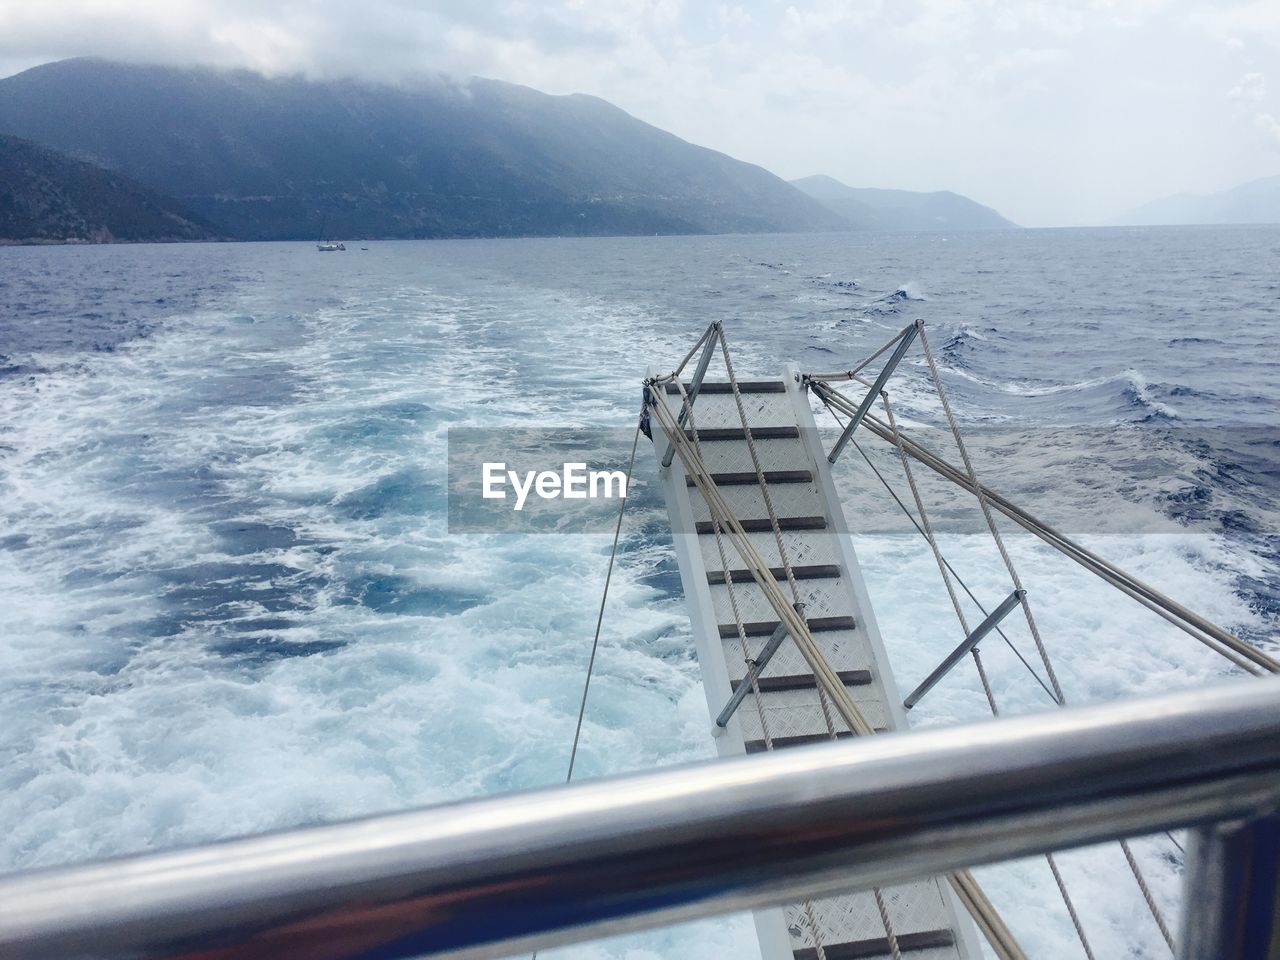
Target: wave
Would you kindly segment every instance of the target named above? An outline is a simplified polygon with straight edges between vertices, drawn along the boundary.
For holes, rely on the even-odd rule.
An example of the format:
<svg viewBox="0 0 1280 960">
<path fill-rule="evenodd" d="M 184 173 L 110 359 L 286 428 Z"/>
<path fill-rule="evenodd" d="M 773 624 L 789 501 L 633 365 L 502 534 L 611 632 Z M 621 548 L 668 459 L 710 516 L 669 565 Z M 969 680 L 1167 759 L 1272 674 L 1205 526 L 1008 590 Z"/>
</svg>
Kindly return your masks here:
<svg viewBox="0 0 1280 960">
<path fill-rule="evenodd" d="M 978 345 L 990 342 L 989 334 L 997 334 L 995 328 L 988 328 L 984 331 L 980 331 L 965 323 L 955 332 L 950 335 L 942 344 L 940 350 L 943 357 L 948 363 L 959 366 L 963 366 L 967 363 L 965 354 L 981 349 Z"/>
<path fill-rule="evenodd" d="M 1049 385 L 1037 385 L 1027 381 L 1016 381 L 990 385 L 1004 393 L 1027 397 L 1038 397 L 1083 391 L 1115 382 L 1128 382 L 1128 371 L 1123 374 L 1093 378 L 1070 383 Z"/>
<path fill-rule="evenodd" d="M 1033 399 L 1085 393 L 1119 385 L 1118 397 L 1123 399 L 1125 408 L 1146 413 L 1142 420 L 1174 420 L 1181 419 L 1177 409 L 1157 398 L 1154 393 L 1161 387 L 1152 383 L 1138 370 L 1130 368 L 1119 373 L 1067 383 L 1050 384 L 1028 381 L 996 381 L 982 377 L 965 368 L 962 358 L 948 358 L 951 362 L 939 366 L 943 372 L 990 390 L 1009 395 Z M 1167 390 L 1169 394 L 1195 396 L 1197 391 L 1181 390 Z"/>
<path fill-rule="evenodd" d="M 508 247 L 480 243 L 388 246 L 390 278 L 429 275 L 419 288 L 326 276 L 321 307 L 300 304 L 276 283 L 216 297 L 203 313 L 167 308 L 156 334 L 68 367 L 64 351 L 4 350 L 10 364 L 45 355 L 50 374 L 0 377 L 0 440 L 14 451 L 0 466 L 0 548 L 14 562 L 0 564 L 0 750 L 11 760 L 0 769 L 0 868 L 35 867 L 562 781 L 609 550 L 608 537 L 449 535 L 440 503 L 447 427 L 634 422 L 637 371 L 682 355 L 711 314 L 734 316 L 731 337 L 742 377 L 771 373 L 797 346 L 854 360 L 887 338 L 926 297 L 915 284 L 839 294 L 818 284 L 831 242 L 823 236 L 812 260 L 798 259 L 794 282 L 774 277 L 737 251 L 780 247 L 775 239 L 693 241 L 724 252 L 726 281 L 705 288 L 668 257 L 629 260 L 635 286 L 619 286 L 612 245 L 580 243 L 556 267 L 559 285 L 493 265 Z M 1258 467 L 1241 476 L 1242 451 L 1191 450 L 1158 427 L 1113 430 L 1114 443 L 1083 466 L 1072 447 L 1027 444 L 1026 490 L 1074 471 L 1083 483 L 1063 506 L 1087 514 L 1101 479 L 1157 491 L 1208 485 L 1216 498 L 1144 499 L 1165 513 L 1223 515 L 1223 535 L 1091 536 L 1090 546 L 1243 635 L 1276 635 L 1275 558 L 1225 530 L 1229 509 L 1267 518 L 1254 500 L 1268 449 L 1258 439 Z M 705 708 L 664 514 L 628 511 L 578 763 L 586 776 L 711 756 Z M 1070 699 L 1090 702 L 1211 681 L 1221 670 L 1210 653 L 1082 572 L 1050 565 L 1030 538 L 1010 537 L 1010 548 L 1033 590 Z M 981 292 L 946 296 L 959 351 L 944 367 L 977 402 L 955 399 L 962 417 L 1021 409 L 1094 421 L 1160 419 L 1179 398 L 1162 366 L 1081 377 L 1066 327 L 1042 368 L 1018 367 L 1014 351 L 1002 351 L 1003 381 L 975 359 L 1004 344 L 981 317 L 1007 291 L 983 281 Z M 927 544 L 915 537 L 863 535 L 858 550 L 898 675 L 922 676 L 935 665 L 955 624 Z M 981 869 L 1032 955 L 1058 956 L 1074 938 L 1041 860 Z M 740 917 L 573 948 L 561 960 L 689 957 L 756 951 L 750 918 Z M 1150 957 L 1127 921 L 1143 906 L 1135 888 L 1106 883 L 1101 854 L 1079 850 L 1062 858 L 1100 930 L 1116 932 L 1107 954 Z M 918 709 L 916 724 L 933 727 L 987 716 L 977 674 L 957 669 Z M 942 533 L 945 552 L 984 598 L 1009 591 L 988 539 Z M 992 645 L 988 665 L 1001 705 L 1014 715 L 1049 705 L 1007 647 Z M 246 275 L 306 279 L 312 260 L 266 244 L 213 247 Z M 903 429 L 943 422 L 927 373 L 907 361 L 892 386 Z M 1163 907 L 1176 910 L 1178 873 L 1161 848 L 1134 844 Z M 827 298 L 822 308 L 752 301 L 760 279 Z M 293 381 L 268 405 L 229 395 L 249 378 L 282 379 Z M 140 298 L 165 293 L 172 284 L 158 269 L 135 276 Z M 843 490 L 868 484 L 859 456 L 839 461 Z M 196 247 L 106 251 L 136 257 L 210 256 Z M 1032 641 L 1010 621 L 1010 637 L 1030 656 Z M 956 290 L 942 273 L 922 279 Z M 72 302 L 88 282 L 66 284 Z"/>
<path fill-rule="evenodd" d="M 834 274 L 826 273 L 827 274 L 813 275 L 805 278 L 811 283 L 832 290 L 849 293 L 859 290 L 862 283 L 856 278 L 832 279 Z"/>
<path fill-rule="evenodd" d="M 864 313 L 876 316 L 900 313 L 907 304 L 926 301 L 928 299 L 916 283 L 912 281 L 900 286 L 893 291 L 874 298 L 867 302 L 863 308 Z"/>
<path fill-rule="evenodd" d="M 991 385 L 1005 393 L 1027 397 L 1040 397 L 1082 392 L 1114 384 L 1122 384 L 1121 394 L 1129 398 L 1134 404 L 1171 418 L 1177 418 L 1177 411 L 1156 399 L 1152 394 L 1153 386 L 1141 372 L 1132 367 L 1117 374 L 1087 379 L 1071 383 L 1051 385 L 1040 385 L 1027 382 L 1009 382 Z M 970 379 L 979 380 L 975 376 Z"/>
<path fill-rule="evenodd" d="M 1129 382 L 1122 393 L 1137 407 L 1151 412 L 1146 419 L 1161 419 L 1174 420 L 1180 416 L 1174 408 L 1155 399 L 1152 395 L 1152 385 L 1135 370 L 1127 370 L 1125 376 Z"/>
</svg>

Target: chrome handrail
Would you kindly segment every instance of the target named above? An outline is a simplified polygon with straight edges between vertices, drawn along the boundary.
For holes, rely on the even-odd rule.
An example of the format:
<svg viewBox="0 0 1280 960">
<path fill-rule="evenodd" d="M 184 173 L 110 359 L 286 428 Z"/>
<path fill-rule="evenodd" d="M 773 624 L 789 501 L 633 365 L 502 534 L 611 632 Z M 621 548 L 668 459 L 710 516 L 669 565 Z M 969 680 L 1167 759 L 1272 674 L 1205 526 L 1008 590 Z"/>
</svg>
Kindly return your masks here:
<svg viewBox="0 0 1280 960">
<path fill-rule="evenodd" d="M 1127 836 L 1243 818 L 1260 823 L 1280 805 L 1280 680 L 1267 678 L 1194 692 L 949 729 L 881 736 L 601 780 L 94 864 L 0 878 L 0 956 L 13 960 L 85 958 L 296 958 L 495 957 L 731 911 L 768 906 Z M 1242 844 L 1236 830 L 1231 843 L 1209 843 L 1215 872 L 1239 886 L 1266 882 L 1266 876 L 1230 868 Z M 1213 950 L 1240 935 L 1241 902 L 1215 906 Z M 1247 918 L 1265 926 L 1267 897 L 1244 896 L 1263 905 Z M 1214 957 L 1258 957 L 1241 948 Z"/>
</svg>

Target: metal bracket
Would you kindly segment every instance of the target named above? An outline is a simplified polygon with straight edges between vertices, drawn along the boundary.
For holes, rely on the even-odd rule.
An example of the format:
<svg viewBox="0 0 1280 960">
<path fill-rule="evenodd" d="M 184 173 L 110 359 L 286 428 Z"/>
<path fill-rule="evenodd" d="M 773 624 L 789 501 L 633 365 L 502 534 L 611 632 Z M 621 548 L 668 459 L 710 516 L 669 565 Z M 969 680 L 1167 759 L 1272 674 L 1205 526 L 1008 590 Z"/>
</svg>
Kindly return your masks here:
<svg viewBox="0 0 1280 960">
<path fill-rule="evenodd" d="M 971 650 L 1016 607 L 1021 604 L 1026 594 L 1026 590 L 1015 590 L 970 633 L 942 662 L 903 702 L 904 709 L 909 710 L 930 690 Z"/>
<path fill-rule="evenodd" d="M 760 674 L 789 634 L 784 624 L 780 622 L 771 635 L 758 656 L 750 661 L 751 665 L 746 675 L 716 719 L 715 724 L 717 728 L 725 728 L 733 715 L 753 687 Z M 804 603 L 795 603 L 795 610 L 803 617 Z"/>
<path fill-rule="evenodd" d="M 839 437 L 827 458 L 828 462 L 832 464 L 836 462 L 849 440 L 860 424 L 920 329 L 921 321 L 917 321 L 901 333 L 898 344 L 851 420 Z"/>
<path fill-rule="evenodd" d="M 712 321 L 706 344 L 700 357 L 693 379 L 687 392 L 687 403 L 682 403 L 677 422 L 679 427 L 683 429 L 689 410 L 698 395 L 716 345 L 721 335 L 721 321 Z M 676 452 L 674 442 L 668 448 L 662 460 L 662 467 L 665 469 L 670 467 Z"/>
</svg>

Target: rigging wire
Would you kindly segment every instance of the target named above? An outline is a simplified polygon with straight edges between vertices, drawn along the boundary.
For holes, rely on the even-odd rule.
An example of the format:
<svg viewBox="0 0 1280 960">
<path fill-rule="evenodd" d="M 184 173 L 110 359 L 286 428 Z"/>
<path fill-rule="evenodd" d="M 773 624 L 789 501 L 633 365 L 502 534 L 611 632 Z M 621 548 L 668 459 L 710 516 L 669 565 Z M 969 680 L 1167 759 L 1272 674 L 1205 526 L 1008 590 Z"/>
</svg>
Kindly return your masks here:
<svg viewBox="0 0 1280 960">
<path fill-rule="evenodd" d="M 851 443 L 905 515 L 913 524 L 918 532 L 924 537 L 925 532 L 913 514 L 857 441 L 852 439 Z M 995 630 L 1014 654 L 1049 697 L 1057 704 L 1057 700 L 1053 692 L 1000 627 L 996 625 Z M 948 571 L 985 617 L 989 612 L 950 563 L 944 556 L 943 561 Z M 843 429 L 845 424 L 833 407 L 822 397 L 824 406 L 839 426 Z"/>
<path fill-rule="evenodd" d="M 750 655 L 750 649 L 745 627 L 736 596 L 732 570 L 724 547 L 720 520 L 716 510 L 709 510 L 711 522 L 732 613 L 734 618 L 738 641 L 742 652 L 745 673 L 751 680 L 752 695 L 766 750 L 773 751 L 775 747 L 760 693 L 758 672 L 751 670 L 755 662 Z M 811 898 L 805 898 L 801 905 L 805 920 L 810 929 L 817 960 L 828 960 L 826 949 Z M 682 408 L 687 415 L 687 420 L 697 456 L 702 457 L 701 440 L 693 409 L 692 401 L 679 377 L 679 369 L 672 377 L 682 398 Z M 894 960 L 901 960 L 895 939 L 890 943 L 894 950 Z"/>
<path fill-rule="evenodd" d="M 921 322 L 917 321 L 920 341 L 934 389 L 942 406 L 947 423 L 963 464 L 968 486 L 977 497 L 986 523 L 1015 589 L 1022 589 L 1021 581 L 995 522 L 987 491 L 979 482 L 941 380 L 939 369 L 934 358 Z M 1173 937 L 1162 912 L 1159 908 L 1127 840 L 1121 839 L 1119 843 L 1131 871 L 1154 921 L 1171 951 L 1175 950 Z M 1024 597 L 1022 604 L 1023 612 L 1041 660 L 1046 670 L 1056 703 L 1060 706 L 1066 705 L 1065 696 L 1059 683 L 1029 604 Z M 1047 858 L 1056 882 L 1086 953 L 1092 958 L 1092 953 L 1053 857 L 1049 854 Z M 924 508 L 911 477 L 902 440 L 890 412 L 888 430 L 904 464 L 918 508 L 924 518 Z M 997 712 L 990 687 L 981 662 L 975 656 L 975 663 L 993 714 Z M 934 547 L 940 565 L 945 582 L 950 564 L 945 564 L 928 532 L 928 524 L 926 519 L 921 531 Z M 828 387 L 817 392 L 824 405 L 831 407 Z M 856 376 L 856 370 L 850 371 L 849 378 L 866 383 Z M 957 604 L 957 612 L 963 627 L 964 619 Z M 1170 833 L 1169 840 L 1177 844 Z M 864 459 L 870 460 L 863 451 Z M 952 593 L 953 604 L 956 599 Z"/>
<path fill-rule="evenodd" d="M 1256 647 L 1243 641 L 1090 551 L 988 487 L 982 485 L 982 493 L 996 509 L 1066 556 L 1246 671 L 1258 675 L 1269 672 L 1280 674 L 1280 663 Z M 976 495 L 976 491 L 965 473 L 913 439 L 903 434 L 902 440 L 911 456 L 948 480 Z M 852 403 L 828 384 L 809 376 L 807 382 L 822 398 L 851 414 L 854 408 Z M 893 437 L 887 425 L 869 413 L 862 423 L 874 434 L 889 443 Z M 862 378 L 855 376 L 855 380 L 869 386 Z"/>
<path fill-rule="evenodd" d="M 779 521 L 754 440 L 731 359 L 727 341 L 718 325 L 717 333 L 735 403 L 756 476 L 768 514 L 781 562 L 792 593 L 793 601 L 798 607 L 801 603 L 799 587 L 786 548 Z M 881 888 L 877 885 L 872 891 L 893 959 L 902 960 L 899 942 Z M 825 691 L 815 682 L 815 687 L 829 738 L 835 740 L 838 736 Z"/>
<path fill-rule="evenodd" d="M 889 401 L 887 392 L 881 391 L 881 396 L 892 435 L 894 446 L 898 453 L 920 518 L 919 526 L 932 551 L 963 633 L 967 636 L 969 632 L 967 622 L 948 575 L 949 567 L 939 549 L 933 534 L 926 509 L 915 481 Z M 1074 903 L 1053 855 L 1046 853 L 1045 858 L 1078 939 L 1088 960 L 1095 960 L 1095 956 Z M 970 652 L 992 715 L 999 716 L 999 709 L 986 671 L 975 645 Z M 1002 553 L 1017 589 L 1022 588 L 1003 549 Z M 938 384 L 939 396 L 945 407 L 946 401 Z M 961 439 L 952 426 L 958 444 Z M 1060 697 L 1055 697 L 1055 703 L 1061 703 Z M 923 342 L 923 329 L 919 332 Z M 1046 660 L 1046 667 L 1052 671 Z M 1055 691 L 1058 685 L 1054 679 Z"/>
<path fill-rule="evenodd" d="M 627 481 L 619 507 L 594 636 L 587 668 L 580 705 L 578 711 L 565 782 L 567 784 L 572 780 L 592 677 L 597 654 L 604 613 L 619 542 L 621 528 L 629 496 L 630 481 L 633 474 L 642 419 L 637 424 L 632 446 L 629 465 L 626 473 Z M 537 960 L 538 952 L 531 953 L 531 960 Z"/>
<path fill-rule="evenodd" d="M 592 676 L 597 654 L 603 618 L 618 546 L 622 523 L 629 497 L 630 480 L 633 474 L 641 426 L 637 422 L 627 473 L 627 486 L 620 503 L 606 575 L 580 704 L 565 782 L 569 783 L 572 779 Z"/>
</svg>

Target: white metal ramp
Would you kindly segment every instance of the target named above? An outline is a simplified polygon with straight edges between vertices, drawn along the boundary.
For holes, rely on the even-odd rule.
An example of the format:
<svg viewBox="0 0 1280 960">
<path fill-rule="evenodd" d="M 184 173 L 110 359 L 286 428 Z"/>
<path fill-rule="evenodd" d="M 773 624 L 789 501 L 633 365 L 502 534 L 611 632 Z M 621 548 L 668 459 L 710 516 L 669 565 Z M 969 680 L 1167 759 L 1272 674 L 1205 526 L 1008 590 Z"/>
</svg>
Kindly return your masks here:
<svg viewBox="0 0 1280 960">
<path fill-rule="evenodd" d="M 753 460 L 731 383 L 703 381 L 693 406 L 697 443 L 705 468 L 781 587 L 789 588 L 783 563 L 790 563 L 799 601 L 814 641 L 869 723 L 878 730 L 906 729 L 907 724 L 810 407 L 796 370 L 789 368 L 780 379 L 737 382 L 756 456 Z M 811 901 L 755 913 L 764 960 L 847 960 L 901 956 L 917 960 L 976 960 L 982 955 L 972 926 L 946 881 L 932 878 L 910 883 L 869 892 Z M 666 469 L 660 467 L 670 445 L 654 430 L 654 443 L 710 714 L 715 719 L 748 675 L 748 661 L 755 659 L 780 623 L 776 612 L 726 539 L 721 553 L 710 508 L 677 456 Z M 714 727 L 719 755 L 726 756 L 818 742 L 850 733 L 824 706 L 812 668 L 789 637 L 759 673 L 758 696 L 748 695 L 722 728 Z M 674 383 L 655 385 L 656 398 L 678 416 L 683 401 Z M 779 526 L 783 549 L 780 554 L 769 506 Z M 758 482 L 757 459 L 769 493 Z"/>
</svg>

